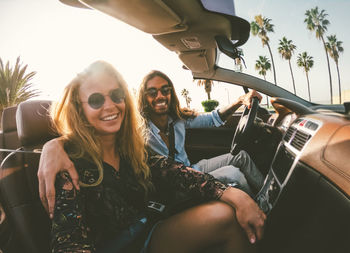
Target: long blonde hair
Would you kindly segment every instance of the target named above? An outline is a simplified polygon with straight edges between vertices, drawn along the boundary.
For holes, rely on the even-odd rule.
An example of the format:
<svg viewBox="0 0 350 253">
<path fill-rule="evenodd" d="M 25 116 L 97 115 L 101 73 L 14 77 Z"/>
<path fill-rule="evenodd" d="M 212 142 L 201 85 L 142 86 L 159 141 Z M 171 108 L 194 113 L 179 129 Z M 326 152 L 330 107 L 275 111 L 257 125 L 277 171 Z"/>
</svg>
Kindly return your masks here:
<svg viewBox="0 0 350 253">
<path fill-rule="evenodd" d="M 94 128 L 90 125 L 85 116 L 83 110 L 79 95 L 79 89 L 82 83 L 93 74 L 100 73 L 105 73 L 115 78 L 116 81 L 125 94 L 125 116 L 120 129 L 116 135 L 116 145 L 118 154 L 130 163 L 134 171 L 137 181 L 147 192 L 152 186 L 150 182 L 150 171 L 147 162 L 147 155 L 145 149 L 145 124 L 136 107 L 133 99 L 128 90 L 127 85 L 120 73 L 109 63 L 102 61 L 96 61 L 89 66 L 69 83 L 64 90 L 63 97 L 51 107 L 50 114 L 53 120 L 54 126 L 64 142 L 69 145 L 69 156 L 72 158 L 85 158 L 94 162 L 97 166 L 99 173 L 99 179 L 93 184 L 88 185 L 80 182 L 81 186 L 96 186 L 103 180 L 102 157 L 102 151 L 101 144 L 96 136 Z"/>
</svg>

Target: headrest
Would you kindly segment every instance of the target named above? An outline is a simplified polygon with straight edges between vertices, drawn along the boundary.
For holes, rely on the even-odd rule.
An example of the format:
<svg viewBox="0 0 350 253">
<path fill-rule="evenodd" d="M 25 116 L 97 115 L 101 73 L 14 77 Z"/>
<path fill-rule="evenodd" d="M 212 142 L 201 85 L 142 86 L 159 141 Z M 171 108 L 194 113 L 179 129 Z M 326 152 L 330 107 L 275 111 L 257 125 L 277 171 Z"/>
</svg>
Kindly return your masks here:
<svg viewBox="0 0 350 253">
<path fill-rule="evenodd" d="M 17 109 L 16 118 L 18 136 L 20 141 L 21 145 L 25 147 L 39 145 L 37 144 L 42 144 L 51 139 L 57 136 L 52 126 L 50 117 L 48 111 L 52 101 L 39 100 L 37 101 L 26 101 L 19 104 Z"/>
<path fill-rule="evenodd" d="M 4 133 L 14 131 L 16 131 L 17 127 L 16 126 L 16 114 L 17 106 L 13 106 L 15 107 L 9 107 L 4 109 L 2 116 L 2 125 L 3 131 Z"/>
</svg>

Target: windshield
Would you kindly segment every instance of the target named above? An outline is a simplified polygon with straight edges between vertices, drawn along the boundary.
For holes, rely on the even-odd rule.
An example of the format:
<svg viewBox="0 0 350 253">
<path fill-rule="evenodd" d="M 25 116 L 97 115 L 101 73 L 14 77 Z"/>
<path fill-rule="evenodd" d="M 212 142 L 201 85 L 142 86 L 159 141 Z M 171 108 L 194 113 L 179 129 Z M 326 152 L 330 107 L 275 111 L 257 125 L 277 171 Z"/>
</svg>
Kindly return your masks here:
<svg viewBox="0 0 350 253">
<path fill-rule="evenodd" d="M 318 4 L 303 2 L 299 4 L 289 1 L 269 1 L 268 4 L 262 1 L 253 1 L 235 0 L 236 15 L 247 20 L 251 25 L 251 31 L 249 40 L 239 48 L 242 59 L 233 60 L 219 51 L 216 64 L 221 67 L 249 74 L 258 77 L 287 90 L 306 100 L 316 103 L 325 104 L 338 104 L 342 102 L 350 101 L 350 74 L 345 70 L 350 67 L 349 56 L 346 47 L 350 41 L 350 35 L 344 32 L 350 24 L 350 20 L 344 8 L 350 8 L 350 3 L 337 1 L 339 5 L 325 1 L 318 1 Z M 328 63 L 322 39 L 316 37 L 316 32 L 307 29 L 308 19 L 307 13 L 316 11 L 323 12 L 329 22 L 323 35 L 326 45 L 334 45 L 336 39 L 338 46 L 338 68 L 333 53 L 328 49 Z M 259 22 L 265 25 L 259 28 Z M 284 10 L 293 10 L 287 12 Z"/>
</svg>

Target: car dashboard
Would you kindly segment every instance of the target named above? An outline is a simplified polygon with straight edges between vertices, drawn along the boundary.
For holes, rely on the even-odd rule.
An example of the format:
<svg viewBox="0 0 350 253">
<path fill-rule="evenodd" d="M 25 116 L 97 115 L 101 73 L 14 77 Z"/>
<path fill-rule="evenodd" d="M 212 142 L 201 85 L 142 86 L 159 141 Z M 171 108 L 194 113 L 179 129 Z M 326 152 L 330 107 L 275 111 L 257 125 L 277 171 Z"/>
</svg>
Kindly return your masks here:
<svg viewBox="0 0 350 253">
<path fill-rule="evenodd" d="M 269 215 L 265 231 L 265 237 L 261 245 L 261 251 L 276 252 L 350 252 L 350 246 L 347 242 L 350 235 L 350 169 L 348 156 L 350 152 L 350 117 L 342 114 L 313 110 L 284 99 L 275 98 L 271 101 L 277 112 L 267 122 L 278 128 L 284 133 L 273 158 L 264 185 L 256 196 L 256 201 L 263 211 Z"/>
<path fill-rule="evenodd" d="M 260 206 L 265 213 L 268 213 L 276 202 L 282 190 L 287 183 L 298 161 L 300 160 L 302 152 L 307 145 L 322 126 L 322 122 L 317 120 L 312 119 L 305 117 L 298 118 L 291 124 L 289 124 L 291 119 L 296 116 L 293 114 L 287 114 L 281 122 L 280 126 L 285 132 L 284 136 L 273 159 L 266 182 L 258 195 L 257 200 Z"/>
</svg>

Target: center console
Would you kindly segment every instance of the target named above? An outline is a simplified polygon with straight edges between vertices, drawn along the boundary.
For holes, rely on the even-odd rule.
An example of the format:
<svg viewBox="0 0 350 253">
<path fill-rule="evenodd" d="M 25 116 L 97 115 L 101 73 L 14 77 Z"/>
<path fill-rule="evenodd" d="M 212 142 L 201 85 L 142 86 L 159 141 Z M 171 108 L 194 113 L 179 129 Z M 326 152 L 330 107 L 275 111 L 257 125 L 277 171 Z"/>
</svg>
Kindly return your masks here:
<svg viewBox="0 0 350 253">
<path fill-rule="evenodd" d="M 268 174 L 265 180 L 264 185 L 257 195 L 256 200 L 261 209 L 268 214 L 276 204 L 294 169 L 298 161 L 303 150 L 311 139 L 320 128 L 322 123 L 316 120 L 308 118 L 297 118 L 287 130 L 280 144 L 274 157 Z"/>
</svg>

